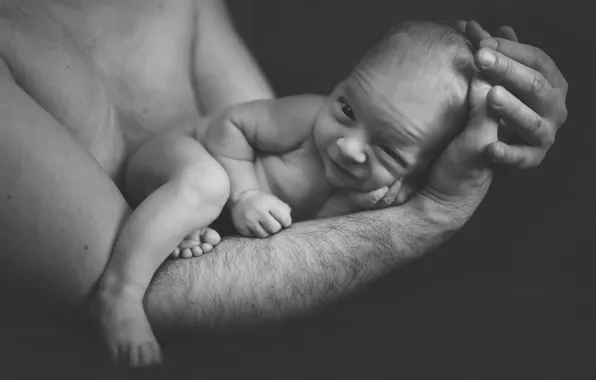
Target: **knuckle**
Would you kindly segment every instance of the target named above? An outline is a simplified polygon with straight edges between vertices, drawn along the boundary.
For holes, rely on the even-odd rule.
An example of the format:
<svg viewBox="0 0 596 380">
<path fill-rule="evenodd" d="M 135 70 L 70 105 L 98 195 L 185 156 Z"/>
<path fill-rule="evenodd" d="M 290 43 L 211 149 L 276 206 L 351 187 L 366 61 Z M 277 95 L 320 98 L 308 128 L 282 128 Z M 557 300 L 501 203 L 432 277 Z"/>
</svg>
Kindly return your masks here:
<svg viewBox="0 0 596 380">
<path fill-rule="evenodd" d="M 513 162 L 519 166 L 523 166 L 526 164 L 527 160 L 527 159 L 526 155 L 522 154 L 518 154 L 520 155 L 515 156 L 513 160 Z"/>
<path fill-rule="evenodd" d="M 566 103 L 562 103 L 559 108 L 558 112 L 557 113 L 557 120 L 558 124 L 557 127 L 559 127 L 563 124 L 564 124 L 567 119 L 568 115 L 568 110 L 566 105 L 564 104 Z"/>
<path fill-rule="evenodd" d="M 550 62 L 551 60 L 550 58 L 543 50 L 539 48 L 535 48 L 535 61 L 537 66 L 539 67 L 543 67 L 547 66 Z"/>
<path fill-rule="evenodd" d="M 552 133 L 548 135 L 548 136 L 545 140 L 543 145 L 548 149 L 554 145 L 556 140 L 555 133 Z"/>
<path fill-rule="evenodd" d="M 539 134 L 540 132 L 544 127 L 544 122 L 542 118 L 538 117 L 537 117 L 530 122 L 528 126 L 528 131 L 535 135 Z"/>
<path fill-rule="evenodd" d="M 496 67 L 501 67 L 503 71 L 507 74 L 511 74 L 515 72 L 515 66 L 513 61 L 512 60 L 500 57 L 497 57 L 497 58 L 496 62 L 498 66 Z"/>
<path fill-rule="evenodd" d="M 532 78 L 532 79 L 530 83 L 530 87 L 529 89 L 531 94 L 535 96 L 539 95 L 543 92 L 546 87 L 546 81 L 541 75 L 537 75 Z"/>
<path fill-rule="evenodd" d="M 562 124 L 567 120 L 568 116 L 568 109 L 566 105 L 564 103 L 561 110 L 561 124 Z"/>
<path fill-rule="evenodd" d="M 568 81 L 564 78 L 562 80 L 562 88 L 565 94 L 567 94 L 567 93 L 569 89 L 569 85 Z"/>
<path fill-rule="evenodd" d="M 498 45 L 498 50 L 502 53 L 507 56 L 511 56 L 513 47 L 512 43 L 506 39 L 500 38 L 501 39 L 497 39 Z"/>
</svg>

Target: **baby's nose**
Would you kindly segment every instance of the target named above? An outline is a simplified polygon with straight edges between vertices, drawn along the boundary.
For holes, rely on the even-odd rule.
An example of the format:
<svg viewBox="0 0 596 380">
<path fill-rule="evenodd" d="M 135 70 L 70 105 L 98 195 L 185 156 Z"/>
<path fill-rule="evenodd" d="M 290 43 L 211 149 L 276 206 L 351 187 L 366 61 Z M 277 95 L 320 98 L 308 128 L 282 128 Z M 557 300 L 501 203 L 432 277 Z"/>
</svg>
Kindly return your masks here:
<svg viewBox="0 0 596 380">
<path fill-rule="evenodd" d="M 364 144 L 356 138 L 346 136 L 341 138 L 337 140 L 337 144 L 341 153 L 344 157 L 361 164 L 366 161 L 366 155 L 364 152 Z"/>
</svg>

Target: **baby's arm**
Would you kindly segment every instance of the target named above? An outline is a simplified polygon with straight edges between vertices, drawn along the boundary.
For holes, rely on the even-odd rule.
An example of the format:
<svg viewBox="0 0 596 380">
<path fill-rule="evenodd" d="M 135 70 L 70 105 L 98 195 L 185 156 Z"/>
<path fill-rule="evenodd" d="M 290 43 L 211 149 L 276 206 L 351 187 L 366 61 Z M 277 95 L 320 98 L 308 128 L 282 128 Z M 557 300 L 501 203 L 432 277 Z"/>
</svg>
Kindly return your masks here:
<svg viewBox="0 0 596 380">
<path fill-rule="evenodd" d="M 226 170 L 230 179 L 230 197 L 228 203 L 231 209 L 234 222 L 240 233 L 247 236 L 266 237 L 291 224 L 290 208 L 278 198 L 261 188 L 255 165 L 257 155 L 282 154 L 297 148 L 310 137 L 316 115 L 322 106 L 325 98 L 314 95 L 302 95 L 278 99 L 255 101 L 232 106 L 213 119 L 210 124 L 204 140 L 205 146 Z"/>
</svg>

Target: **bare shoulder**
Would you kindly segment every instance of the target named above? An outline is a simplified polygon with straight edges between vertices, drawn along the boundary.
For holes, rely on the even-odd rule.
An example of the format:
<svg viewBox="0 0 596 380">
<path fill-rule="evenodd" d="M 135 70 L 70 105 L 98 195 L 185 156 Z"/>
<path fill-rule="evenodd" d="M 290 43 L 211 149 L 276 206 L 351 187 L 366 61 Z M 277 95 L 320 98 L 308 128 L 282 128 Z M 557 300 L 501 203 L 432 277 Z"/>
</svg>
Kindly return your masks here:
<svg viewBox="0 0 596 380">
<path fill-rule="evenodd" d="M 280 104 L 289 105 L 299 105 L 303 108 L 307 108 L 312 110 L 317 111 L 322 107 L 327 99 L 327 97 L 325 96 L 314 94 L 303 94 L 299 95 L 295 95 L 279 98 L 278 101 Z"/>
<path fill-rule="evenodd" d="M 232 114 L 241 115 L 245 113 L 265 113 L 278 121 L 287 121 L 292 118 L 303 119 L 312 119 L 323 106 L 327 98 L 323 96 L 312 94 L 302 94 L 278 98 L 270 99 L 257 100 L 232 106 Z"/>
</svg>

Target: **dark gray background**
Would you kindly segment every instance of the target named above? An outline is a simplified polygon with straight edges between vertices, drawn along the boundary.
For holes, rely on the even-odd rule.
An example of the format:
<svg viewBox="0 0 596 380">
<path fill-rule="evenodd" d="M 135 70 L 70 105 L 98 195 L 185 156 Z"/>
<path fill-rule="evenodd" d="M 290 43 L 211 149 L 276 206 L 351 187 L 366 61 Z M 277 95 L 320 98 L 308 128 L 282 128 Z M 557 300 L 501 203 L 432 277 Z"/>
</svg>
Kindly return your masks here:
<svg viewBox="0 0 596 380">
<path fill-rule="evenodd" d="M 315 317 L 286 326 L 237 335 L 207 336 L 203 342 L 167 347 L 167 378 L 264 378 L 287 379 L 321 378 L 488 379 L 594 379 L 595 300 L 594 258 L 596 241 L 594 168 L 596 139 L 595 124 L 587 108 L 593 104 L 593 34 L 587 8 L 569 1 L 552 2 L 507 0 L 494 2 L 419 0 L 412 2 L 392 0 L 345 1 L 317 0 L 237 0 L 228 2 L 237 25 L 279 95 L 307 92 L 325 93 L 348 72 L 370 42 L 384 27 L 398 20 L 434 20 L 475 19 L 488 27 L 505 24 L 513 25 L 522 41 L 543 48 L 555 61 L 571 85 L 568 98 L 569 118 L 541 168 L 498 178 L 481 207 L 463 231 L 436 252 L 382 280 L 358 296 L 321 312 Z M 25 314 L 17 314 L 19 323 L 6 322 L 0 329 L 5 378 L 59 375 L 64 378 L 120 378 L 95 357 L 100 353 L 87 338 L 45 322 L 42 327 Z M 153 371 L 151 378 L 162 378 Z"/>
</svg>

